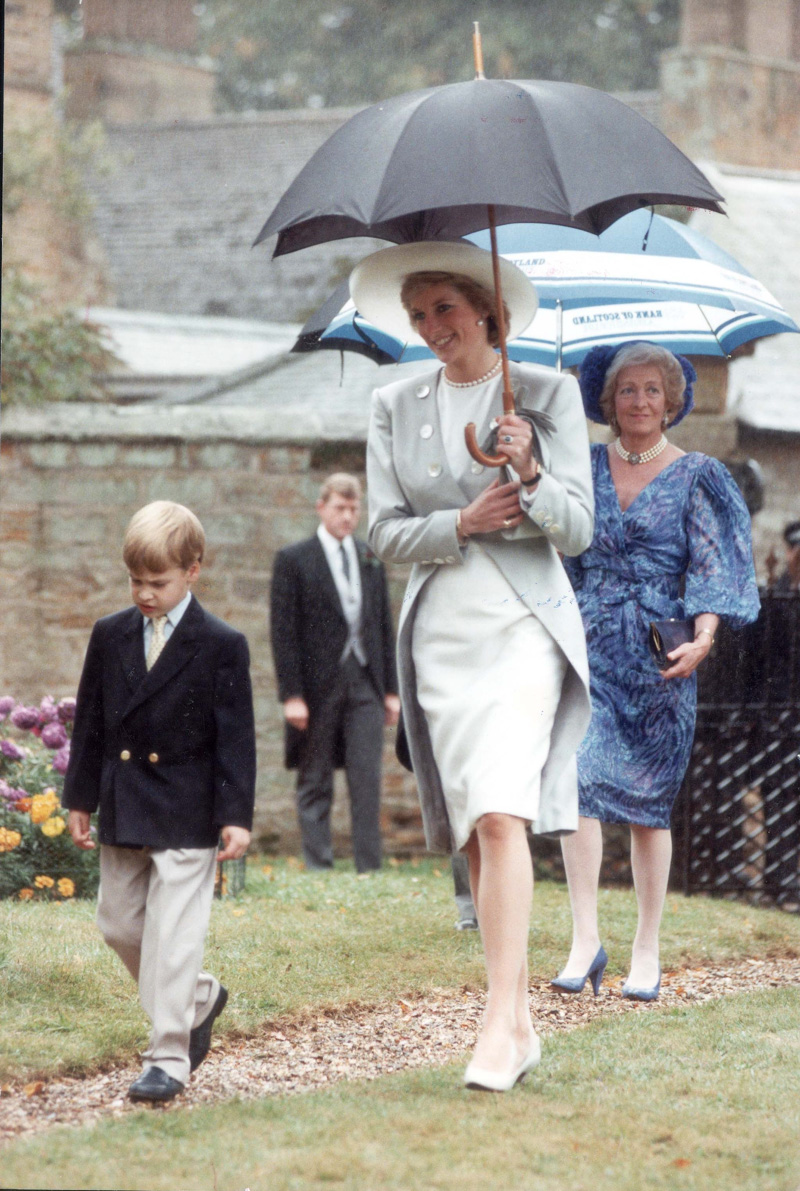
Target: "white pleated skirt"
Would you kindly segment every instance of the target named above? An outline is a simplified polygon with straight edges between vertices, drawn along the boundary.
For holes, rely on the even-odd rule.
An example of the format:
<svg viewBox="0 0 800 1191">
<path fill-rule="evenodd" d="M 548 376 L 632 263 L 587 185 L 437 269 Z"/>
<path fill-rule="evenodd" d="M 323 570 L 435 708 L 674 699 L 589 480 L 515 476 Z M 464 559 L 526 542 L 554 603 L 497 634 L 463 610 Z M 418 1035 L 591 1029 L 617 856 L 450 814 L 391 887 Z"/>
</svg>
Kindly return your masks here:
<svg viewBox="0 0 800 1191">
<path fill-rule="evenodd" d="M 422 589 L 413 625 L 412 646 L 418 700 L 425 714 L 442 783 L 455 846 L 462 850 L 481 816 L 490 812 L 505 813 L 530 822 L 538 818 L 541 772 L 549 752 L 551 732 L 567 667 L 566 658 L 548 631 L 519 598 L 497 566 L 477 543 L 471 542 L 464 566 L 441 566 Z"/>
</svg>

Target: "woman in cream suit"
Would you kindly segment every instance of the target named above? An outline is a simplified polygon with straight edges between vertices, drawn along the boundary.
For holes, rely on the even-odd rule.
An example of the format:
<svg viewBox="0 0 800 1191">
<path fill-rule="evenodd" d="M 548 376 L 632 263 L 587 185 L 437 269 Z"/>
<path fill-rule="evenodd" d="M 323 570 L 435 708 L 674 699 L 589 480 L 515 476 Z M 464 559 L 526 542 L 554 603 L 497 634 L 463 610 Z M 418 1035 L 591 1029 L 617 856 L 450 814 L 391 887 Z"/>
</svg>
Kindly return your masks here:
<svg viewBox="0 0 800 1191">
<path fill-rule="evenodd" d="M 577 555 L 592 541 L 593 509 L 588 440 L 579 390 L 574 379 L 539 367 L 511 365 L 517 413 L 504 415 L 490 255 L 468 244 L 430 242 L 387 248 L 362 261 L 350 279 L 357 310 L 377 326 L 408 340 L 419 336 L 444 365 L 375 392 L 368 444 L 369 542 L 384 561 L 414 564 L 401 613 L 398 641 L 401 698 L 429 849 L 466 851 L 487 965 L 488 995 L 484 1023 L 464 1080 L 470 1088 L 507 1091 L 539 1061 L 540 1047 L 531 1023 L 527 987 L 527 945 L 532 889 L 532 870 L 526 830 L 559 835 L 577 828 L 577 792 L 574 755 L 589 720 L 588 676 L 582 621 L 558 554 Z M 527 327 L 536 310 L 536 293 L 519 269 L 501 261 L 510 339 Z M 464 443 L 464 424 L 474 421 L 480 442 L 495 428 L 498 449 L 510 459 L 509 470 L 501 475 L 472 461 Z"/>
</svg>

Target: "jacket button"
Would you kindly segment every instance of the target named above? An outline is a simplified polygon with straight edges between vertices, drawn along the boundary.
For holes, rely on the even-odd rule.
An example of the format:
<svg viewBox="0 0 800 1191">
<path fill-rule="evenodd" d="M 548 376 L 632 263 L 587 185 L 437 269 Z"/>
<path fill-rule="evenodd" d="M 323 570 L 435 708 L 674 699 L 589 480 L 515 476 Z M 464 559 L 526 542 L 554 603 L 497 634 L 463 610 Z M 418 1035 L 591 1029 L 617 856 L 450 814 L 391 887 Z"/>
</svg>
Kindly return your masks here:
<svg viewBox="0 0 800 1191">
<path fill-rule="evenodd" d="M 415 394 L 419 399 L 423 399 L 427 397 L 430 393 L 430 386 L 423 384 L 418 386 L 415 390 Z"/>
<path fill-rule="evenodd" d="M 124 761 L 130 760 L 131 754 L 129 750 L 125 749 L 120 752 L 120 759 Z"/>
<path fill-rule="evenodd" d="M 156 752 L 149 753 L 148 759 L 151 763 L 156 764 L 159 760 L 159 756 Z"/>
<path fill-rule="evenodd" d="M 484 470 L 484 466 L 477 461 L 473 461 L 471 464 L 470 469 L 473 474 L 477 475 L 481 474 Z"/>
<path fill-rule="evenodd" d="M 419 431 L 420 437 L 426 440 L 431 438 L 434 432 L 432 425 L 428 424 L 424 424 Z"/>
<path fill-rule="evenodd" d="M 442 473 L 442 465 L 436 461 L 435 463 L 431 463 L 428 467 L 428 471 L 429 475 L 433 478 L 438 478 Z"/>
</svg>

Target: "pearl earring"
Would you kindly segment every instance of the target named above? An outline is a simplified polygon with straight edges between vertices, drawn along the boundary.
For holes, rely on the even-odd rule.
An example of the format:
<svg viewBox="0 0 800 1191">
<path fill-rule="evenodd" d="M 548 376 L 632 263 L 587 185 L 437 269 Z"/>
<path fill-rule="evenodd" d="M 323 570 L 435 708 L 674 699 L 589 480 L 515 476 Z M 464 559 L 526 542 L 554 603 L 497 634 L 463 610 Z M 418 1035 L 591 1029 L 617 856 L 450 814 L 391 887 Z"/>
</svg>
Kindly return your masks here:
<svg viewBox="0 0 800 1191">
<path fill-rule="evenodd" d="M 665 413 L 662 418 L 662 428 L 666 428 L 669 424 L 669 420 L 667 414 Z"/>
<path fill-rule="evenodd" d="M 483 326 L 484 324 L 484 319 L 478 319 L 476 323 L 477 326 Z"/>
</svg>

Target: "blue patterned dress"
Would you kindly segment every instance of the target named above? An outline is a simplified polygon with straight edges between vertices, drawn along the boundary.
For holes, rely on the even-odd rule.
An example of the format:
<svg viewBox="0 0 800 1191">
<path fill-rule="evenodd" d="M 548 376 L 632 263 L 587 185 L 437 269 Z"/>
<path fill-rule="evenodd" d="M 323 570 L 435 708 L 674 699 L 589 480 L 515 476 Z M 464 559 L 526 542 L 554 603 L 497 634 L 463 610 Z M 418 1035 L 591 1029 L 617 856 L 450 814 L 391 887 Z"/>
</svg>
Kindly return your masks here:
<svg viewBox="0 0 800 1191">
<path fill-rule="evenodd" d="M 695 725 L 696 678 L 664 680 L 647 648 L 649 620 L 714 613 L 736 628 L 757 619 L 759 603 L 753 565 L 749 514 L 739 491 L 727 470 L 717 460 L 696 452 L 683 455 L 663 469 L 622 513 L 610 471 L 606 445 L 592 445 L 592 464 L 596 506 L 593 544 L 577 558 L 563 560 L 578 597 L 587 639 L 593 712 L 589 729 L 578 753 L 580 814 L 604 821 L 666 828 L 689 761 Z"/>
</svg>

